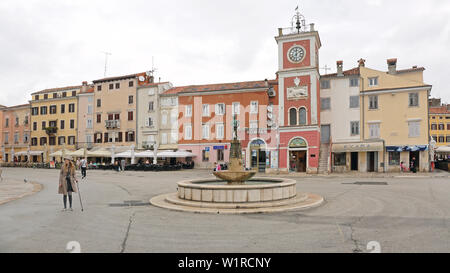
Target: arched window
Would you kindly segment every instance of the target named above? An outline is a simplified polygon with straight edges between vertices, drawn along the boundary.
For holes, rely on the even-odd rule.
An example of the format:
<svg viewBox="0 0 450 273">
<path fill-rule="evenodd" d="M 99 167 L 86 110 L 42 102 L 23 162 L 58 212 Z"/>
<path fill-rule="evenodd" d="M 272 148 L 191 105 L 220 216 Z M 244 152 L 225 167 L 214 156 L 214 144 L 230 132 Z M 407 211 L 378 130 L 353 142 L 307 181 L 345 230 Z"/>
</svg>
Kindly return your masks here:
<svg viewBox="0 0 450 273">
<path fill-rule="evenodd" d="M 297 112 L 295 108 L 291 108 L 289 111 L 289 125 L 297 125 Z"/>
<path fill-rule="evenodd" d="M 305 125 L 307 124 L 306 113 L 306 109 L 302 107 L 302 108 L 299 109 L 299 124 L 301 125 Z"/>
</svg>

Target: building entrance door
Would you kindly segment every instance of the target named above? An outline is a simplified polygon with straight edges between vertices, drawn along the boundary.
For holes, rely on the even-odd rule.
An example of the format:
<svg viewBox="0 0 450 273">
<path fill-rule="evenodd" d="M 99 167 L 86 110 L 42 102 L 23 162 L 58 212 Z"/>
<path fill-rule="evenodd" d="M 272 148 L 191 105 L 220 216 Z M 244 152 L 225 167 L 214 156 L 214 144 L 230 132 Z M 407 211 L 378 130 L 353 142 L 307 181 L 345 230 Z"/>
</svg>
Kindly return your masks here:
<svg viewBox="0 0 450 273">
<path fill-rule="evenodd" d="M 353 171 L 357 171 L 358 169 L 358 152 L 351 152 L 351 170 Z"/>
<path fill-rule="evenodd" d="M 265 172 L 266 166 L 266 151 L 264 150 L 265 146 L 265 143 L 261 140 L 257 139 L 259 140 L 254 140 L 250 145 L 251 165 L 252 170 L 254 170 L 260 172 Z"/>
<path fill-rule="evenodd" d="M 307 164 L 306 159 L 307 161 L 306 152 L 307 151 L 290 151 L 290 170 L 296 172 L 306 172 L 306 168 Z"/>
<path fill-rule="evenodd" d="M 377 152 L 368 152 L 367 155 L 367 171 L 370 172 L 376 172 L 377 170 Z"/>
<path fill-rule="evenodd" d="M 419 151 L 410 151 L 409 158 L 410 166 L 411 170 L 414 166 L 414 170 L 416 170 L 416 172 L 419 168 Z M 412 162 L 414 159 L 414 164 L 412 164 Z"/>
</svg>

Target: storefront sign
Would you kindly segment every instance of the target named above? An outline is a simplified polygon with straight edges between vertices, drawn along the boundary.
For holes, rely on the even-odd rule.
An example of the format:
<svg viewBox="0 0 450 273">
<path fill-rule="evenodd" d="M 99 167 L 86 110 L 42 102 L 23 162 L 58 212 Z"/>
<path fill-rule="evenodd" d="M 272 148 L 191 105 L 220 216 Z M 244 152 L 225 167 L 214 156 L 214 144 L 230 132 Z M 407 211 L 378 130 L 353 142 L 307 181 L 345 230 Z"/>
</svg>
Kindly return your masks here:
<svg viewBox="0 0 450 273">
<path fill-rule="evenodd" d="M 213 146 L 214 151 L 215 150 L 223 149 L 226 147 L 222 146 Z"/>
</svg>

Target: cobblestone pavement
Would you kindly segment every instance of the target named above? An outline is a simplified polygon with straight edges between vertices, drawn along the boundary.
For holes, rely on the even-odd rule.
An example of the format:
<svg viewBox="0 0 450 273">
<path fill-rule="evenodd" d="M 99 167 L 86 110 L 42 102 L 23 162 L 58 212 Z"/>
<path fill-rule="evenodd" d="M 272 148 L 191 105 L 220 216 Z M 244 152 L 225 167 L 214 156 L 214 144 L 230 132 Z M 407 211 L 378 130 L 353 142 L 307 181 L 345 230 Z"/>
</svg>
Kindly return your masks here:
<svg viewBox="0 0 450 273">
<path fill-rule="evenodd" d="M 208 170 L 187 170 L 171 172 L 138 172 L 88 171 L 88 178 L 79 183 L 85 211 L 81 212 L 78 196 L 74 195 L 74 211 L 62 212 L 62 196 L 57 194 L 58 174 L 57 170 L 5 168 L 3 172 L 4 181 L 22 181 L 26 179 L 43 185 L 43 189 L 39 192 L 17 200 L 0 205 L 0 252 L 67 252 L 66 246 L 69 241 L 79 241 L 82 252 L 368 252 L 367 245 L 371 240 L 379 242 L 382 252 L 450 252 L 450 181 L 448 173 L 441 172 L 434 174 L 397 174 L 393 177 L 364 177 L 348 175 L 313 176 L 287 176 L 297 180 L 297 192 L 305 191 L 322 195 L 326 200 L 324 205 L 310 210 L 267 214 L 233 215 L 215 215 L 177 212 L 159 208 L 146 204 L 149 199 L 157 195 L 176 191 L 176 182 L 181 180 L 213 177 Z M 137 202 L 133 207 L 129 201 Z"/>
</svg>

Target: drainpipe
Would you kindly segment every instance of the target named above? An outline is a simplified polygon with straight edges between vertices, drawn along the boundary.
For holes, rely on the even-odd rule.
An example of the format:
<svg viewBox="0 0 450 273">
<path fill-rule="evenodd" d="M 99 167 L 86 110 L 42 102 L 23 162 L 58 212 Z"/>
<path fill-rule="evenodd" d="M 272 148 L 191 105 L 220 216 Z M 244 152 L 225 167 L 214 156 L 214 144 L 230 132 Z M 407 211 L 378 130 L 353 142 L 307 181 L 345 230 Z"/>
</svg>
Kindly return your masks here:
<svg viewBox="0 0 450 273">
<path fill-rule="evenodd" d="M 386 160 L 385 155 L 386 157 L 385 141 L 386 140 L 382 139 L 383 143 L 383 164 L 384 162 L 383 167 L 383 173 L 386 173 Z"/>
</svg>

